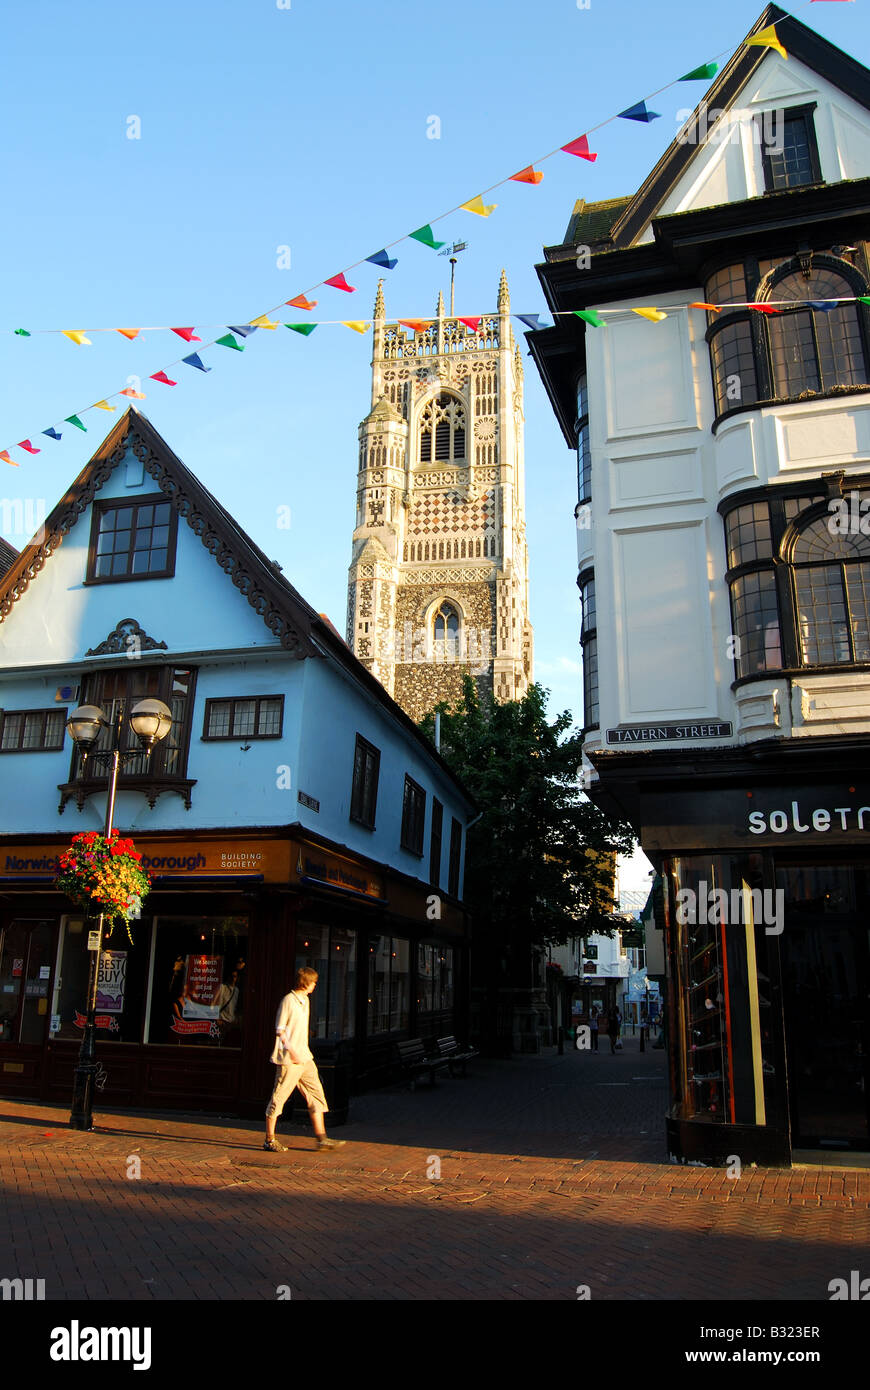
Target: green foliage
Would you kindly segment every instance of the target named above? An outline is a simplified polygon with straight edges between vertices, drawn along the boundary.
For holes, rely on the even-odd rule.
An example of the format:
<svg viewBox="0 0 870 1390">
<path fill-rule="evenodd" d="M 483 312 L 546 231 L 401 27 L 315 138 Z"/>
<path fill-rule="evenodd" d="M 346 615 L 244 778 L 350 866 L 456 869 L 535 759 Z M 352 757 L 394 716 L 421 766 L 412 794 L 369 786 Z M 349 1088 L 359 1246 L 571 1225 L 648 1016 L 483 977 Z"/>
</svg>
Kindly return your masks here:
<svg viewBox="0 0 870 1390">
<path fill-rule="evenodd" d="M 491 697 L 480 700 L 472 678 L 465 676 L 462 698 L 453 709 L 441 704 L 441 755 L 474 796 L 484 814 L 468 831 L 465 901 L 473 915 L 476 936 L 483 929 L 506 942 L 538 944 L 563 942 L 568 936 L 613 931 L 606 915 L 613 909 L 608 893 L 612 885 L 612 854 L 630 851 L 634 842 L 628 825 L 609 822 L 582 793 L 578 781 L 583 736 L 573 729 L 571 714 L 565 711 L 549 723 L 546 714 L 548 692 L 536 683 L 522 700 L 497 704 Z M 420 725 L 430 738 L 434 736 L 434 711 Z"/>
</svg>

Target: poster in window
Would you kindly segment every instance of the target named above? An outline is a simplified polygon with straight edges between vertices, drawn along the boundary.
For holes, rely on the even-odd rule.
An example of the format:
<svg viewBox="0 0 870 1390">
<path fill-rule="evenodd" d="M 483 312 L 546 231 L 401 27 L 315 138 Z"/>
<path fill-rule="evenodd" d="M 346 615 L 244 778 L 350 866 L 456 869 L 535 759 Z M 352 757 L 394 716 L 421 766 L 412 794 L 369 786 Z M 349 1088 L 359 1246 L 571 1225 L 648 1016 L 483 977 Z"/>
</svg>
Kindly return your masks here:
<svg viewBox="0 0 870 1390">
<path fill-rule="evenodd" d="M 97 984 L 96 1009 L 100 1014 L 119 1014 L 123 1013 L 128 959 L 128 951 L 106 951 L 101 956 Z"/>
<path fill-rule="evenodd" d="M 191 955 L 186 958 L 186 981 L 183 999 L 182 1018 L 187 1019 L 218 1019 L 220 1007 L 216 1001 L 222 981 L 223 955 Z"/>
</svg>

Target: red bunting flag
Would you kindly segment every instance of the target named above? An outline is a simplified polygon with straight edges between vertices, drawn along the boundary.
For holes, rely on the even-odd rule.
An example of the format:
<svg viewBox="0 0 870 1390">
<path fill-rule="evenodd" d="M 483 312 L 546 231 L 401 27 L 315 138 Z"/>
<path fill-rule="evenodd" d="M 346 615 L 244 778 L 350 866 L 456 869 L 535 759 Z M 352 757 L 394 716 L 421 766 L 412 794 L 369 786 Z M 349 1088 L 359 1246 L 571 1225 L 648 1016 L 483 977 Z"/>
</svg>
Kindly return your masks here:
<svg viewBox="0 0 870 1390">
<path fill-rule="evenodd" d="M 175 327 L 170 330 L 188 342 L 202 340 L 194 332 L 193 328 Z"/>
<path fill-rule="evenodd" d="M 563 151 L 576 156 L 587 159 L 588 161 L 593 162 L 597 159 L 597 153 L 589 151 L 588 139 L 586 135 L 582 135 L 564 146 L 560 147 Z"/>
<path fill-rule="evenodd" d="M 481 317 L 459 317 L 459 321 L 476 332 L 479 328 Z"/>
<path fill-rule="evenodd" d="M 769 304 L 763 303 L 758 304 L 748 304 L 746 307 L 761 313 L 768 314 L 778 314 L 782 311 L 778 308 Z"/>
<path fill-rule="evenodd" d="M 287 305 L 305 310 L 311 310 L 317 306 L 318 301 L 309 301 L 303 293 L 294 298 L 285 302 Z"/>
<path fill-rule="evenodd" d="M 20 441 L 18 446 L 25 450 L 31 454 L 38 454 L 41 450 L 32 446 L 31 441 L 27 438 L 26 440 Z"/>
<path fill-rule="evenodd" d="M 151 375 L 150 379 L 160 382 L 169 386 L 175 386 L 177 383 L 169 378 L 165 372 L 161 370 L 157 373 Z"/>
<path fill-rule="evenodd" d="M 343 273 L 339 273 L 331 278 L 326 279 L 323 283 L 329 286 L 348 292 L 355 292 L 355 287 L 350 286 L 347 282 Z"/>
<path fill-rule="evenodd" d="M 542 181 L 544 176 L 543 172 L 534 170 L 533 166 L 529 166 L 510 177 L 510 181 L 516 181 L 536 185 Z"/>
<path fill-rule="evenodd" d="M 8 451 L 4 450 L 0 452 L 0 458 L 8 464 L 12 466 L 18 466 L 17 462 L 10 457 Z"/>
</svg>

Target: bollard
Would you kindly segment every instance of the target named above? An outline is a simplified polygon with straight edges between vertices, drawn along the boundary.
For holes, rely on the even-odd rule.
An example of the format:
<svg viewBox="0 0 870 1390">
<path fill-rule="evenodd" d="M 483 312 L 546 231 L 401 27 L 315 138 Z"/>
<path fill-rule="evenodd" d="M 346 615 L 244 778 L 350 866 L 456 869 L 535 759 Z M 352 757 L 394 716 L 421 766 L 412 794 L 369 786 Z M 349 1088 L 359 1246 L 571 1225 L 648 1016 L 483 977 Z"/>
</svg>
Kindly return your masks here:
<svg viewBox="0 0 870 1390">
<path fill-rule="evenodd" d="M 645 1051 L 645 1036 L 646 1030 L 645 1025 L 641 1022 L 640 1031 L 640 1040 L 639 1051 L 644 1054 Z"/>
</svg>

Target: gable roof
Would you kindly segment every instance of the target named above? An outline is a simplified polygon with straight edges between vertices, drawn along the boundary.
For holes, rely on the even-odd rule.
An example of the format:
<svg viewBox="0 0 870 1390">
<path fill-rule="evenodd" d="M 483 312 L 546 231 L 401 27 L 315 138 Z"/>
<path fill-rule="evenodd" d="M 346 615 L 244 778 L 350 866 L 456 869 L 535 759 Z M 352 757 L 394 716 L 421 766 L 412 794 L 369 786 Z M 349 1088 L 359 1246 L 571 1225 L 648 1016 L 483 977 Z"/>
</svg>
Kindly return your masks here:
<svg viewBox="0 0 870 1390">
<path fill-rule="evenodd" d="M 704 112 L 729 109 L 769 52 L 764 46 L 747 48 L 745 38 L 717 76 L 681 132 L 682 140 L 675 138 L 610 229 L 615 247 L 627 247 L 635 242 L 706 142 L 709 134 Z M 788 53 L 864 107 L 870 110 L 870 73 L 864 66 L 775 4 L 768 4 L 747 34 L 746 40 L 772 24 L 778 24 L 777 33 Z"/>
<path fill-rule="evenodd" d="M 125 457 L 129 446 L 187 524 L 290 655 L 298 659 L 316 657 L 337 663 L 403 727 L 456 787 L 470 808 L 478 809 L 476 801 L 429 740 L 380 683 L 356 657 L 329 620 L 315 611 L 222 505 L 172 451 L 146 416 L 130 408 L 120 419 L 46 519 L 40 536 L 16 556 L 7 573 L 0 578 L 0 620 L 1 624 Z"/>
<path fill-rule="evenodd" d="M 632 200 L 629 195 L 596 202 L 588 203 L 583 199 L 577 199 L 564 238 L 564 244 L 583 244 L 595 248 L 599 243 L 609 241 L 611 230 L 616 221 Z"/>
</svg>

